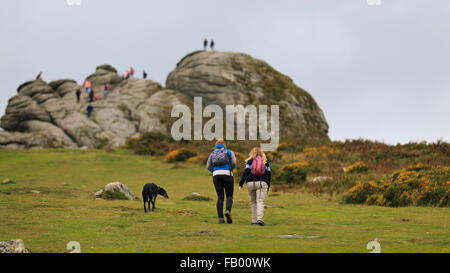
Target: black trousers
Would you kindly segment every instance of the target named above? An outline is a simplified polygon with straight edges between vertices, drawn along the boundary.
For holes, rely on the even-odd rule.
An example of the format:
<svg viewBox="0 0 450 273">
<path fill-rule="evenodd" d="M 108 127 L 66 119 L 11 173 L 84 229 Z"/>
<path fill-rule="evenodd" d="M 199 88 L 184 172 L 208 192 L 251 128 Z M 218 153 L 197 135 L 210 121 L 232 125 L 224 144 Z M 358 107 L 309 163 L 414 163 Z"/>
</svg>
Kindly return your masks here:
<svg viewBox="0 0 450 273">
<path fill-rule="evenodd" d="M 234 179 L 233 176 L 225 175 L 215 175 L 217 176 L 213 176 L 213 181 L 216 191 L 218 199 L 217 200 L 217 205 L 216 203 L 218 216 L 220 218 L 224 218 L 223 206 L 224 200 L 224 193 L 226 196 L 226 210 L 231 211 L 233 200 L 234 183 Z"/>
</svg>

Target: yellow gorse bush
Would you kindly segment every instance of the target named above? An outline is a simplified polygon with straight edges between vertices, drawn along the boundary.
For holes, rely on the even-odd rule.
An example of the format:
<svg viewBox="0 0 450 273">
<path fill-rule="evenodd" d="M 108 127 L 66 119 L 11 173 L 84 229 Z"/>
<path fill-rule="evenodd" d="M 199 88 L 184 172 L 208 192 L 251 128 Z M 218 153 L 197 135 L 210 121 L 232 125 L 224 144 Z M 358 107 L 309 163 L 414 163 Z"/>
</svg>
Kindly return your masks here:
<svg viewBox="0 0 450 273">
<path fill-rule="evenodd" d="M 308 161 L 298 161 L 300 162 L 295 162 L 290 164 L 286 164 L 285 166 L 293 168 L 302 168 L 307 169 L 310 165 Z"/>
<path fill-rule="evenodd" d="M 300 183 L 306 180 L 307 170 L 309 166 L 310 166 L 308 161 L 298 161 L 300 162 L 296 162 L 288 164 L 283 165 L 278 174 L 277 178 L 288 183 L 293 184 Z"/>
<path fill-rule="evenodd" d="M 317 157 L 325 157 L 331 154 L 337 153 L 338 151 L 338 149 L 331 147 L 327 145 L 322 145 L 318 146 L 310 147 L 304 149 L 303 152 L 306 156 L 310 158 Z"/>
<path fill-rule="evenodd" d="M 450 206 L 450 185 L 449 181 L 450 175 L 450 166 L 443 167 L 439 166 L 429 167 L 419 164 L 393 173 L 389 181 L 382 180 L 378 181 L 373 180 L 366 183 L 359 182 L 356 186 L 352 187 L 344 197 L 345 203 L 356 203 L 372 205 L 391 206 L 406 206 L 411 205 L 424 206 L 428 205 L 437 206 Z"/>
<path fill-rule="evenodd" d="M 180 148 L 170 152 L 166 157 L 166 161 L 169 162 L 180 162 L 185 161 L 192 157 L 196 156 L 196 153 L 189 150 L 185 148 Z"/>
<path fill-rule="evenodd" d="M 346 167 L 345 170 L 346 173 L 361 173 L 366 172 L 368 171 L 368 167 L 362 162 L 359 161 L 351 165 Z"/>
</svg>

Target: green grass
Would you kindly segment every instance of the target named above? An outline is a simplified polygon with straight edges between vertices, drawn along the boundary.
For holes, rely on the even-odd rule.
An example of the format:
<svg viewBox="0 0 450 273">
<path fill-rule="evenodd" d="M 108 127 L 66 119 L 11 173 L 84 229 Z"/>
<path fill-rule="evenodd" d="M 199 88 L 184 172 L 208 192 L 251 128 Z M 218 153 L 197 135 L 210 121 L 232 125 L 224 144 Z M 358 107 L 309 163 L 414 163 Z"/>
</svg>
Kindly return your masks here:
<svg viewBox="0 0 450 273">
<path fill-rule="evenodd" d="M 32 252 L 68 252 L 65 245 L 70 241 L 80 241 L 82 252 L 367 252 L 366 243 L 379 237 L 382 252 L 450 252 L 450 208 L 418 207 L 395 208 L 355 205 L 343 205 L 338 203 L 339 198 L 316 197 L 298 192 L 283 192 L 271 193 L 265 203 L 270 206 L 265 209 L 266 227 L 251 226 L 249 199 L 247 193 L 235 190 L 232 225 L 217 225 L 215 201 L 200 202 L 182 200 L 191 193 L 196 191 L 203 196 L 216 197 L 210 176 L 203 166 L 180 165 L 176 168 L 160 159 L 134 155 L 125 150 L 110 152 L 102 151 L 53 149 L 18 151 L 0 150 L 0 181 L 10 177 L 16 184 L 0 185 L 0 241 L 21 238 Z M 117 181 L 125 183 L 138 197 L 145 182 L 153 182 L 167 189 L 170 199 L 158 198 L 155 212 L 144 214 L 142 202 L 121 200 L 105 201 L 95 200 L 93 193 L 108 183 Z M 316 239 L 282 239 L 275 237 L 281 234 L 297 234 L 307 236 L 321 236 Z M 211 230 L 214 234 L 201 235 L 194 232 L 202 230 Z M 31 190 L 39 190 L 40 194 L 32 193 Z"/>
</svg>

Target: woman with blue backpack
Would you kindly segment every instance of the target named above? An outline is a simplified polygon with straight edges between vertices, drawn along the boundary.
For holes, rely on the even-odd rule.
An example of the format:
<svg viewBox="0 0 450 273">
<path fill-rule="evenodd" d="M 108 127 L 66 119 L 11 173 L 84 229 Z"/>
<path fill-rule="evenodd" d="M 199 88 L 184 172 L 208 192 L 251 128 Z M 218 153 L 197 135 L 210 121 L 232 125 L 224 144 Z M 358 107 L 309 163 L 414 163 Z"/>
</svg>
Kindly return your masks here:
<svg viewBox="0 0 450 273">
<path fill-rule="evenodd" d="M 208 170 L 212 172 L 214 187 L 215 187 L 218 198 L 216 206 L 219 220 L 219 224 L 225 223 L 224 218 L 223 206 L 224 200 L 224 192 L 226 197 L 226 207 L 225 216 L 227 220 L 227 223 L 232 224 L 231 211 L 233 200 L 234 183 L 233 174 L 233 170 L 236 166 L 236 159 L 234 153 L 230 150 L 226 148 L 225 143 L 223 139 L 218 139 L 216 143 L 215 149 L 208 158 L 207 165 Z"/>
<path fill-rule="evenodd" d="M 239 184 L 239 190 L 241 193 L 244 182 L 246 182 L 251 204 L 252 216 L 252 225 L 258 225 L 263 226 L 265 225 L 263 217 L 264 215 L 264 203 L 268 193 L 271 179 L 271 170 L 265 154 L 259 147 L 255 147 L 250 151 L 249 157 L 246 161 L 246 167 Z"/>
</svg>

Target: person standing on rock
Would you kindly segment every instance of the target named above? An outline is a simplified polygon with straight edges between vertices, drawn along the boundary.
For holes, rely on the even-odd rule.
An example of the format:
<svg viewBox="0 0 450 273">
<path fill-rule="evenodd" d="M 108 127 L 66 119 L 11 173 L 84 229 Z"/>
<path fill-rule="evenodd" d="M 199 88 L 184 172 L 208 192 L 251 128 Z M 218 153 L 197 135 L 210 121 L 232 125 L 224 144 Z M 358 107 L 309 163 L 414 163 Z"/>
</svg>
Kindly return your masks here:
<svg viewBox="0 0 450 273">
<path fill-rule="evenodd" d="M 212 51 L 214 51 L 214 44 L 215 46 L 214 40 L 211 40 L 210 45 L 211 52 Z"/>
<path fill-rule="evenodd" d="M 143 79 L 146 79 L 147 77 L 147 73 L 144 69 L 143 71 Z"/>
<path fill-rule="evenodd" d="M 39 73 L 36 77 L 36 80 L 40 80 L 43 72 L 42 71 L 40 72 Z"/>
<path fill-rule="evenodd" d="M 81 102 L 80 101 L 81 92 L 80 89 L 77 89 L 76 91 L 77 103 Z"/>
<path fill-rule="evenodd" d="M 91 91 L 89 93 L 89 102 L 95 101 L 94 100 L 94 95 L 95 97 L 94 91 L 92 88 Z"/>
<path fill-rule="evenodd" d="M 106 99 L 109 93 L 109 84 L 105 84 L 104 87 L 104 98 Z"/>
<path fill-rule="evenodd" d="M 87 107 L 87 117 L 90 118 L 93 110 L 93 107 L 90 103 Z"/>
<path fill-rule="evenodd" d="M 258 225 L 263 226 L 265 225 L 263 217 L 264 215 L 264 204 L 270 184 L 271 178 L 271 170 L 265 154 L 259 147 L 255 147 L 250 151 L 249 157 L 246 161 L 246 167 L 239 184 L 239 192 L 242 192 L 242 187 L 245 182 L 247 183 L 247 188 L 250 199 L 252 214 L 252 225 Z"/>
<path fill-rule="evenodd" d="M 224 192 L 226 196 L 226 207 L 225 216 L 227 219 L 227 223 L 232 224 L 231 211 L 233 200 L 234 183 L 233 170 L 236 166 L 236 159 L 234 153 L 230 150 L 226 148 L 225 143 L 223 139 L 218 139 L 214 150 L 209 157 L 207 163 L 207 169 L 212 172 L 213 182 L 217 195 L 218 199 L 216 204 L 217 212 L 219 220 L 219 224 L 225 223 L 224 218 L 223 206 L 224 200 Z"/>
<path fill-rule="evenodd" d="M 88 80 L 86 80 L 84 86 L 86 90 L 87 93 L 89 94 L 91 90 L 91 82 Z"/>
<path fill-rule="evenodd" d="M 128 70 L 126 70 L 123 76 L 123 79 L 128 79 L 129 78 L 129 74 Z"/>
<path fill-rule="evenodd" d="M 204 48 L 204 51 L 208 50 L 207 49 L 208 41 L 205 37 L 203 44 Z"/>
<path fill-rule="evenodd" d="M 130 68 L 130 73 L 129 73 L 131 78 L 135 77 L 134 76 L 135 71 L 133 67 Z"/>
</svg>

